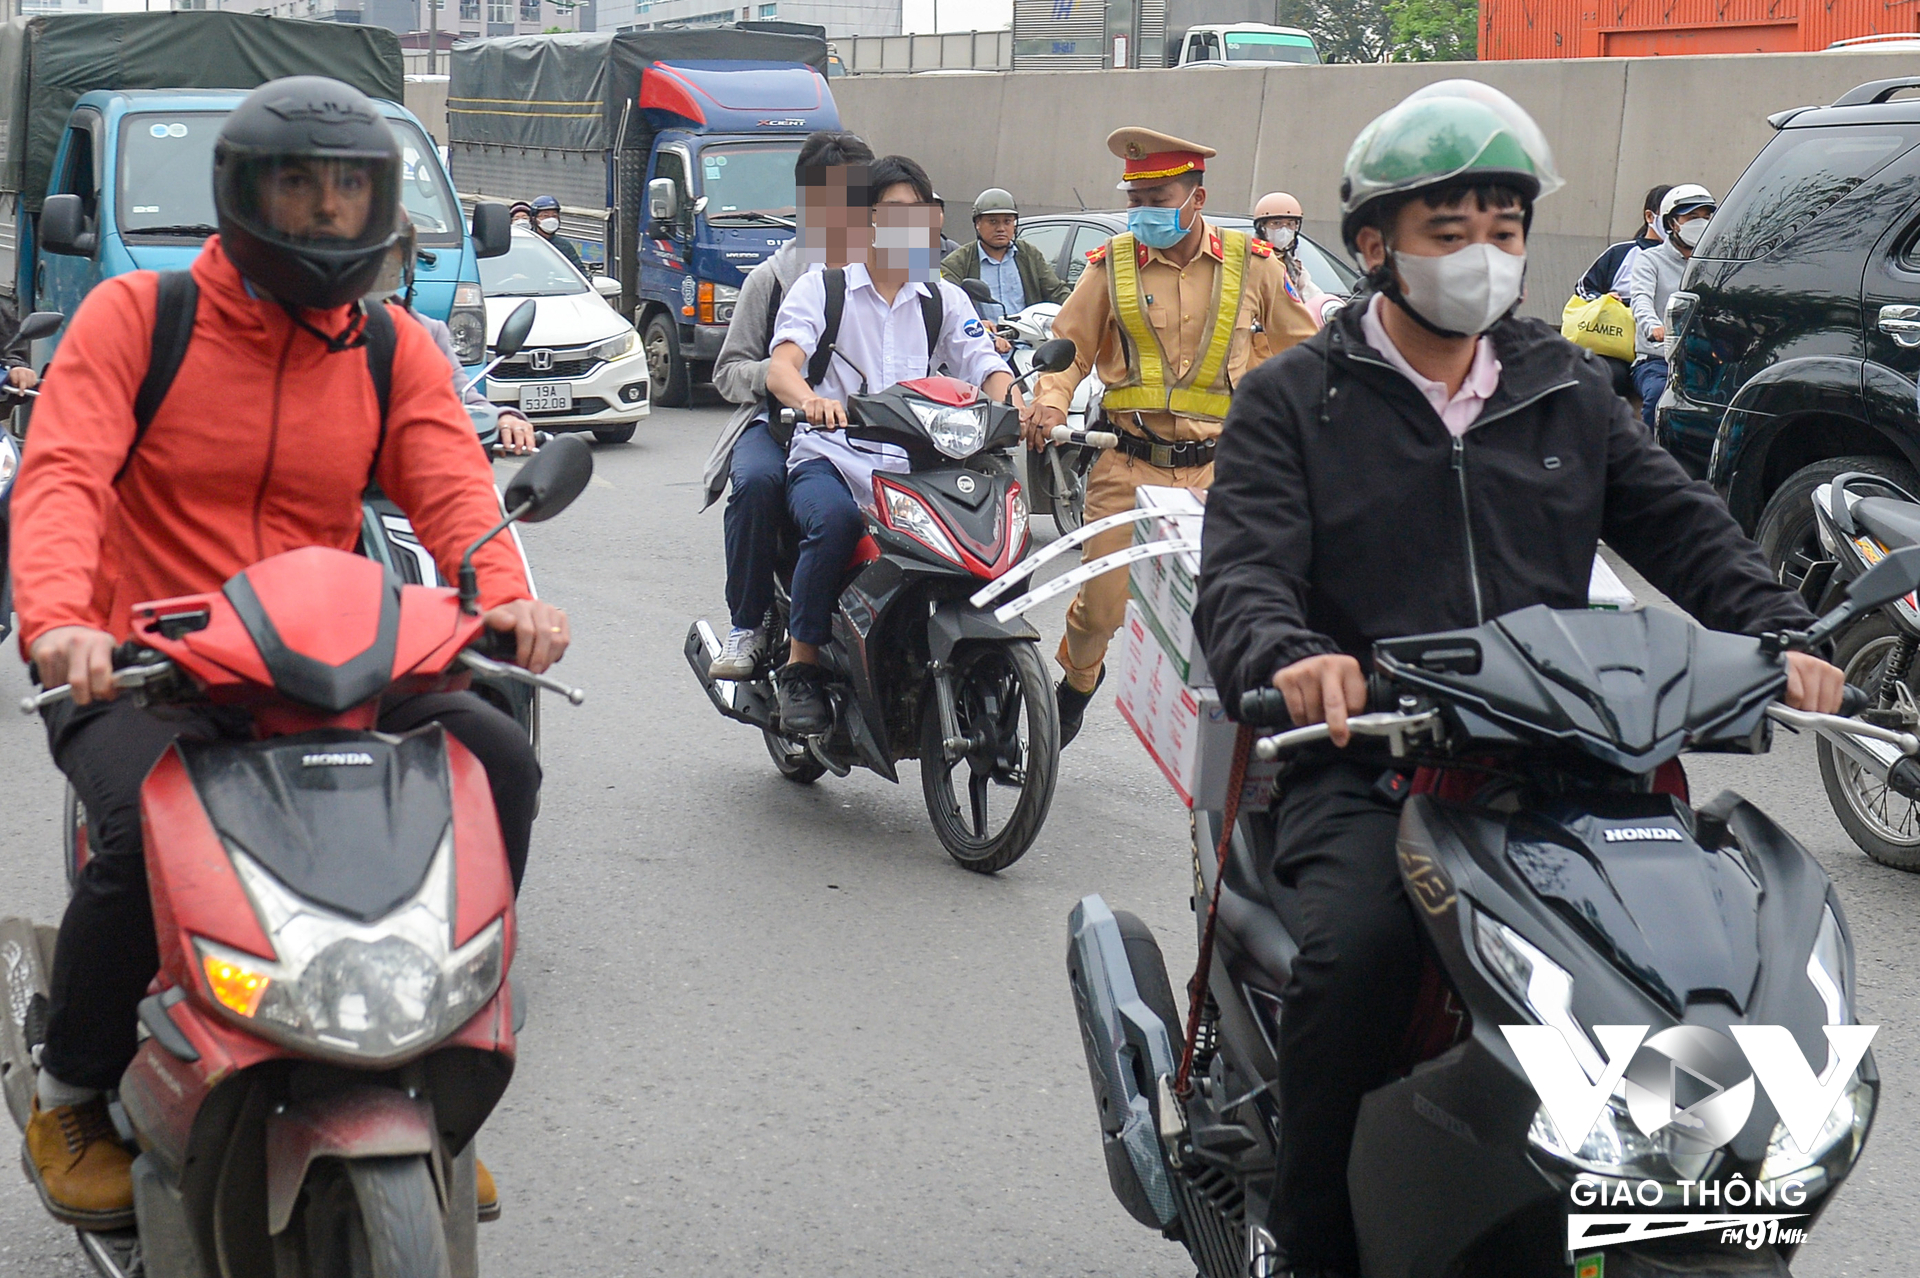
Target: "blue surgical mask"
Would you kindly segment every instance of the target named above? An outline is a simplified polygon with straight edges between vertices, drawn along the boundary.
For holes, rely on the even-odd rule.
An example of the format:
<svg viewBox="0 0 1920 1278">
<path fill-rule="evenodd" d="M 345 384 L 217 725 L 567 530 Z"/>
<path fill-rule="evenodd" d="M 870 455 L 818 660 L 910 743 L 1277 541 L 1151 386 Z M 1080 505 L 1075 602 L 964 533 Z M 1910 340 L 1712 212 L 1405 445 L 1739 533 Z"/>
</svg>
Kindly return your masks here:
<svg viewBox="0 0 1920 1278">
<path fill-rule="evenodd" d="M 1188 201 L 1183 201 L 1181 205 L 1172 208 L 1138 207 L 1128 210 L 1128 230 L 1140 242 L 1151 248 L 1164 250 L 1178 244 L 1193 228 L 1181 226 L 1181 211 Z"/>
</svg>

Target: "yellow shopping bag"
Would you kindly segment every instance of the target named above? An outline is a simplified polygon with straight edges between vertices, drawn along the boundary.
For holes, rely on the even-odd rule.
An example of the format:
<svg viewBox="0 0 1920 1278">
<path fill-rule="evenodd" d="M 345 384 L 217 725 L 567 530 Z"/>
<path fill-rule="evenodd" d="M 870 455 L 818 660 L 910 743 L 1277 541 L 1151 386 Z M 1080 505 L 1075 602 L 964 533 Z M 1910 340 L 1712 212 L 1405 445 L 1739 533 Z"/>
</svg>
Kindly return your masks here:
<svg viewBox="0 0 1920 1278">
<path fill-rule="evenodd" d="M 1561 332 L 1565 338 L 1602 356 L 1628 361 L 1633 361 L 1635 354 L 1634 326 L 1631 313 L 1627 306 L 1610 292 L 1590 301 L 1576 294 L 1564 305 Z"/>
</svg>

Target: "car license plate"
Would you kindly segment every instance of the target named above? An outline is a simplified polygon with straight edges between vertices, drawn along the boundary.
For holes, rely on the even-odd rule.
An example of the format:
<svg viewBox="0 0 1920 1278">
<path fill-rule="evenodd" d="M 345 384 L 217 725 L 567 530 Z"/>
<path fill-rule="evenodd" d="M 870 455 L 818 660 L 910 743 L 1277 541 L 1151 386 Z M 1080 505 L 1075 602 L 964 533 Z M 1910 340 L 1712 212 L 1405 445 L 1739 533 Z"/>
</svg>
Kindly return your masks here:
<svg viewBox="0 0 1920 1278">
<path fill-rule="evenodd" d="M 520 387 L 520 407 L 525 413 L 569 411 L 573 406 L 573 391 L 570 383 L 532 383 Z"/>
</svg>

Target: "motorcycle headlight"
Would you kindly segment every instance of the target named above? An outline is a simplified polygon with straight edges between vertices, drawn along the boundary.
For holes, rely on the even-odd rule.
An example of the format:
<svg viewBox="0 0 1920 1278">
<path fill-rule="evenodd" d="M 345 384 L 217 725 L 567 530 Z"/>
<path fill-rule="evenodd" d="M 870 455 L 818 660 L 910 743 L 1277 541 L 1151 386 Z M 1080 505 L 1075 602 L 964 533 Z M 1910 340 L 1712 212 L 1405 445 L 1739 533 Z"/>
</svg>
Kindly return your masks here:
<svg viewBox="0 0 1920 1278">
<path fill-rule="evenodd" d="M 276 953 L 265 960 L 200 937 L 194 938 L 200 968 L 215 1004 L 263 1035 L 361 1063 L 389 1063 L 436 1043 L 473 1016 L 498 989 L 504 975 L 504 919 L 495 919 L 459 949 L 452 948 L 452 836 L 447 832 L 418 895 L 379 921 L 364 925 L 323 910 L 290 893 L 244 851 L 229 852 Z"/>
<path fill-rule="evenodd" d="M 957 564 L 961 562 L 960 555 L 945 532 L 925 505 L 912 494 L 882 481 L 876 475 L 875 484 L 878 509 L 883 521 L 889 528 L 913 538 L 937 553 Z"/>
<path fill-rule="evenodd" d="M 486 323 L 483 294 L 479 284 L 468 282 L 456 286 L 452 307 L 447 321 L 454 343 L 457 357 L 463 365 L 470 366 L 485 363 Z"/>
<path fill-rule="evenodd" d="M 1570 1169 L 1592 1176 L 1659 1182 L 1672 1194 L 1676 1204 L 1680 1201 L 1678 1189 L 1673 1186 L 1682 1176 L 1675 1168 L 1665 1133 L 1651 1138 L 1641 1133 L 1633 1122 L 1623 1099 L 1611 1098 L 1582 1144 L 1576 1149 L 1567 1147 L 1543 1105 L 1535 1114 L 1527 1136 L 1530 1147 Z M 1694 1177 L 1702 1174 L 1702 1164 L 1713 1160 L 1695 1158 L 1687 1167 Z"/>
<path fill-rule="evenodd" d="M 1833 1109 L 1808 1152 L 1801 1152 L 1784 1123 L 1776 1124 L 1758 1177 L 1761 1182 L 1798 1180 L 1810 1194 L 1817 1194 L 1845 1176 L 1861 1153 L 1877 1102 L 1874 1086 L 1856 1075 Z"/>
<path fill-rule="evenodd" d="M 1008 502 L 1009 506 L 1009 544 L 1014 547 L 1016 556 L 1027 539 L 1030 514 L 1028 504 L 1020 485 L 1014 482 L 1010 487 Z"/>
<path fill-rule="evenodd" d="M 909 406 L 939 451 L 950 458 L 963 459 L 980 451 L 985 441 L 987 429 L 987 412 L 985 406 L 952 407 L 912 400 Z"/>
<path fill-rule="evenodd" d="M 625 357 L 638 351 L 641 345 L 641 340 L 637 331 L 630 329 L 625 332 L 601 343 L 592 348 L 590 355 L 595 360 L 611 362 Z"/>
<path fill-rule="evenodd" d="M 19 458 L 17 449 L 11 437 L 4 430 L 0 430 L 0 499 L 4 499 L 8 493 L 18 468 Z"/>
</svg>

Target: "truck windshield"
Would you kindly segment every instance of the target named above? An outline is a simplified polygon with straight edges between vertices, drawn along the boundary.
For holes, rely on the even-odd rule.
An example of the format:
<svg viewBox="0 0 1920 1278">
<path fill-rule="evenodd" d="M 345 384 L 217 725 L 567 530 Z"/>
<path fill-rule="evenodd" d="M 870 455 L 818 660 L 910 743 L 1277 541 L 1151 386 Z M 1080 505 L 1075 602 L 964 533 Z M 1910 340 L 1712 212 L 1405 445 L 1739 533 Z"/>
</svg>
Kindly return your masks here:
<svg viewBox="0 0 1920 1278">
<path fill-rule="evenodd" d="M 219 113 L 141 113 L 127 116 L 122 125 L 118 221 L 123 234 L 204 236 L 216 230 L 211 178 L 214 145 L 225 116 Z M 417 229 L 419 243 L 432 246 L 458 245 L 464 236 L 458 209 L 436 154 L 417 127 L 404 120 L 388 119 L 402 147 L 402 200 Z"/>
<path fill-rule="evenodd" d="M 484 292 L 487 296 L 526 297 L 562 296 L 589 292 L 588 284 L 559 251 L 534 232 L 515 230 L 508 253 L 480 261 L 480 272 Z"/>
<path fill-rule="evenodd" d="M 1228 61 L 1282 62 L 1313 65 L 1320 62 L 1315 46 L 1309 37 L 1277 33 L 1228 31 L 1224 35 L 1225 54 Z"/>
<path fill-rule="evenodd" d="M 798 146 L 742 145 L 708 147 L 700 153 L 701 192 L 706 198 L 705 216 L 710 220 L 749 219 L 756 214 L 792 219 L 797 211 L 794 169 Z"/>
</svg>

